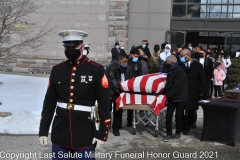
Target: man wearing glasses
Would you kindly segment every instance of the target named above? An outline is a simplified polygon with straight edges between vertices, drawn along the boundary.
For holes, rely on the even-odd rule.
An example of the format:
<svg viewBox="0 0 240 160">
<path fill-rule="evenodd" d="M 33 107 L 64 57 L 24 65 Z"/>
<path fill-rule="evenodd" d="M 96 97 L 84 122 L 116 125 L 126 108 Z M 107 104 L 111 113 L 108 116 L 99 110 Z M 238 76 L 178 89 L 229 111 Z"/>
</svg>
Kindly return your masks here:
<svg viewBox="0 0 240 160">
<path fill-rule="evenodd" d="M 189 135 L 190 128 L 192 124 L 193 121 L 194 111 L 198 110 L 198 104 L 199 98 L 202 98 L 205 93 L 206 83 L 206 78 L 203 67 L 199 62 L 192 60 L 191 53 L 192 52 L 188 49 L 183 49 L 180 53 L 180 59 L 181 63 L 180 64 L 183 69 L 187 75 L 188 83 L 188 98 L 185 103 L 185 115 L 187 111 L 188 114 L 184 116 L 188 117 L 187 118 L 183 133 L 185 135 Z"/>
</svg>

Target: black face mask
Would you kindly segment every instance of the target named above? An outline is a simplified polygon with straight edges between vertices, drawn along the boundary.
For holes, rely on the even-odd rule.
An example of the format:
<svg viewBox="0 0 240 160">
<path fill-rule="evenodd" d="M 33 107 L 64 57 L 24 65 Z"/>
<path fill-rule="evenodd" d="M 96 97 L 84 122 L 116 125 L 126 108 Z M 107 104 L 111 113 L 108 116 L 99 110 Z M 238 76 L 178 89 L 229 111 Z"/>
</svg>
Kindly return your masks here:
<svg viewBox="0 0 240 160">
<path fill-rule="evenodd" d="M 144 57 L 140 56 L 138 58 L 139 61 L 143 60 L 143 58 Z"/>
<path fill-rule="evenodd" d="M 200 53 L 200 58 L 203 58 L 204 57 L 202 53 Z"/>
<path fill-rule="evenodd" d="M 165 63 L 165 67 L 168 71 L 171 67 L 171 65 L 167 63 Z"/>
<path fill-rule="evenodd" d="M 65 51 L 65 55 L 68 59 L 69 61 L 73 63 L 73 61 L 74 63 L 81 54 L 80 49 L 66 49 Z"/>
</svg>

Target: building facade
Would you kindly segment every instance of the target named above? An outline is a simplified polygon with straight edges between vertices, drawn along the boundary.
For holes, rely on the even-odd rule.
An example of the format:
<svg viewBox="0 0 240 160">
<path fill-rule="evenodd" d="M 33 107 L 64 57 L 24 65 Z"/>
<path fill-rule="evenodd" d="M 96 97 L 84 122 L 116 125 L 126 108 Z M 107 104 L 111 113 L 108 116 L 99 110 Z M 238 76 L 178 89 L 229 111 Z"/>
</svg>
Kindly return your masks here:
<svg viewBox="0 0 240 160">
<path fill-rule="evenodd" d="M 172 12 L 170 30 L 167 34 L 166 38 L 170 40 L 172 44 L 178 45 L 191 43 L 195 46 L 199 45 L 206 49 L 207 47 L 214 48 L 224 48 L 230 54 L 231 58 L 235 58 L 235 52 L 240 49 L 240 0 L 172 0 Z"/>
<path fill-rule="evenodd" d="M 89 35 L 85 38 L 85 42 L 90 42 L 90 52 L 88 56 L 91 59 L 105 65 L 109 64 L 111 59 L 111 49 L 117 41 L 125 46 L 126 51 L 128 54 L 132 45 L 141 45 L 142 40 L 148 40 L 151 53 L 155 44 L 160 44 L 166 41 L 176 46 L 189 43 L 193 43 L 193 46 L 202 45 L 205 49 L 208 47 L 223 47 L 229 51 L 234 58 L 234 52 L 240 48 L 240 33 L 240 0 L 56 0 L 46 0 L 42 1 L 36 1 L 36 3 L 43 4 L 40 12 L 32 14 L 31 18 L 43 24 L 51 18 L 51 27 L 54 27 L 54 32 L 44 37 L 44 43 L 39 49 L 20 53 L 8 58 L 0 58 L 0 70 L 18 72 L 25 72 L 34 71 L 38 73 L 50 72 L 52 66 L 66 59 L 64 53 L 61 37 L 58 36 L 58 32 L 62 30 L 70 30 L 70 29 L 87 31 Z"/>
</svg>

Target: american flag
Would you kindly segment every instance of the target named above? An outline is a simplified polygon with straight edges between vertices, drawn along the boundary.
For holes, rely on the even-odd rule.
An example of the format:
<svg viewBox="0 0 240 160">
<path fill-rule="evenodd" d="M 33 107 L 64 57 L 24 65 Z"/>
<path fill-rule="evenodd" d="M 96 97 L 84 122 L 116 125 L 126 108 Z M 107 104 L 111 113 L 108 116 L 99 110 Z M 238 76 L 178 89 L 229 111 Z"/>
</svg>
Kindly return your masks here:
<svg viewBox="0 0 240 160">
<path fill-rule="evenodd" d="M 164 108 L 166 103 L 166 97 L 163 93 L 165 88 L 166 80 L 167 76 L 163 74 L 159 73 L 152 73 L 154 74 L 149 74 L 133 78 L 121 83 L 121 90 L 123 91 L 117 99 L 116 98 L 117 109 L 123 107 L 128 104 L 141 104 L 145 105 L 146 104 L 151 106 L 155 114 L 159 114 L 162 108 Z"/>
<path fill-rule="evenodd" d="M 165 87 L 166 81 L 167 76 L 163 74 L 159 73 L 152 73 L 154 74 L 149 74 L 141 76 L 136 77 L 128 80 L 122 83 L 121 84 L 121 89 L 123 92 L 126 91 L 140 93 L 159 93 L 163 92 Z"/>
<path fill-rule="evenodd" d="M 116 108 L 117 110 L 127 105 L 128 104 L 143 104 L 143 105 L 147 104 L 151 106 L 154 112 L 154 114 L 159 114 L 161 110 L 165 107 L 166 101 L 166 96 L 164 95 L 146 95 L 138 94 L 124 93 L 124 92 L 120 94 L 120 95 L 116 100 Z"/>
</svg>

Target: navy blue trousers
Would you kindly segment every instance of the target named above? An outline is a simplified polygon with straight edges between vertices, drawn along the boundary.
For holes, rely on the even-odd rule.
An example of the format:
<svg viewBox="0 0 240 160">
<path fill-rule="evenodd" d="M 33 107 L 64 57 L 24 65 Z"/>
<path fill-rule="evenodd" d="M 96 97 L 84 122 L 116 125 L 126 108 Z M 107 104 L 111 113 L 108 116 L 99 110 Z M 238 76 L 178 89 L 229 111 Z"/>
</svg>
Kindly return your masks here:
<svg viewBox="0 0 240 160">
<path fill-rule="evenodd" d="M 84 148 L 79 150 L 74 150 L 66 148 L 63 148 L 54 144 L 52 144 L 52 153 L 54 154 L 54 158 L 51 159 L 54 160 L 93 160 L 94 156 L 94 150 L 93 146 L 88 148 Z M 93 153 L 92 158 L 91 156 L 91 152 Z"/>
</svg>

